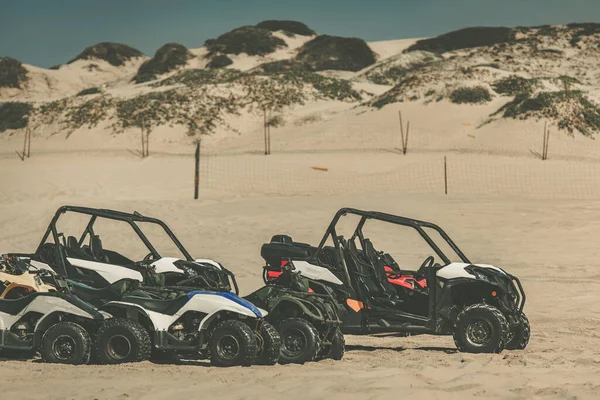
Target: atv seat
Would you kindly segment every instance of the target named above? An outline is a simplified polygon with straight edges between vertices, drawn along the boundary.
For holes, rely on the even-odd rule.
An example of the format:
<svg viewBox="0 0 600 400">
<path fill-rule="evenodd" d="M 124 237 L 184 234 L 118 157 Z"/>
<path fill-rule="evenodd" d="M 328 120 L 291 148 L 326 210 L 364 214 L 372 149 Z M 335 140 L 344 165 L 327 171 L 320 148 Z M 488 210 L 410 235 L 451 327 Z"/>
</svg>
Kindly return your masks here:
<svg viewBox="0 0 600 400">
<path fill-rule="evenodd" d="M 41 294 L 40 292 L 36 292 L 18 299 L 11 300 L 4 299 L 0 299 L 0 312 L 6 313 L 12 315 L 16 315 L 31 303 L 35 298 Z"/>
<path fill-rule="evenodd" d="M 104 253 L 101 238 L 97 235 L 95 235 L 90 238 L 90 244 L 89 249 L 94 259 L 99 262 L 108 263 L 109 261 L 107 257 Z"/>
<path fill-rule="evenodd" d="M 186 304 L 190 297 L 184 295 L 171 300 L 149 299 L 136 296 L 126 296 L 121 299 L 122 302 L 126 302 L 136 304 L 148 310 L 163 314 L 169 315 L 173 315 Z"/>
<path fill-rule="evenodd" d="M 403 303 L 402 299 L 398 299 L 394 290 L 388 291 L 385 285 L 378 277 L 373 266 L 362 261 L 358 255 L 358 251 L 355 244 L 352 240 L 346 241 L 342 239 L 342 245 L 347 266 L 351 273 L 355 278 L 355 283 L 359 291 L 364 293 L 369 300 L 387 307 L 397 307 Z"/>
<path fill-rule="evenodd" d="M 139 281 L 126 278 L 117 281 L 106 287 L 97 289 L 86 285 L 82 283 L 71 280 L 66 280 L 70 285 L 71 291 L 74 295 L 91 304 L 98 306 L 110 301 L 119 301 L 123 296 L 124 292 L 131 287 L 135 287 L 139 285 Z"/>
<path fill-rule="evenodd" d="M 290 236 L 284 235 L 274 235 L 269 243 L 265 243 L 261 248 L 261 256 L 266 261 L 268 269 L 273 270 L 280 270 L 281 264 L 281 260 L 285 258 L 302 259 L 306 259 L 313 255 L 316 249 L 307 243 L 294 242 Z"/>
</svg>

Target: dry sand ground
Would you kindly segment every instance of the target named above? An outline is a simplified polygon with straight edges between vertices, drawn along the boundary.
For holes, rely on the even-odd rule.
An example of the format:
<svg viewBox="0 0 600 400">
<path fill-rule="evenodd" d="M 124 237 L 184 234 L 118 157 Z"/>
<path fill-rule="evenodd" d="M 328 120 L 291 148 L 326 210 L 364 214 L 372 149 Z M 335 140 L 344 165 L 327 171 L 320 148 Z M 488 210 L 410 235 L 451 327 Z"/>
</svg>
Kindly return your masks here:
<svg viewBox="0 0 600 400">
<path fill-rule="evenodd" d="M 143 161 L 130 154 L 101 153 L 36 154 L 24 162 L 6 152 L 0 160 L 0 252 L 34 250 L 53 212 L 62 204 L 87 205 L 139 212 L 165 219 L 195 256 L 218 259 L 237 274 L 243 295 L 262 285 L 260 246 L 275 233 L 290 233 L 298 240 L 317 242 L 334 212 L 342 206 L 368 208 L 430 220 L 443 226 L 472 260 L 499 265 L 521 278 L 528 297 L 525 309 L 533 327 L 530 344 L 525 351 L 506 351 L 498 355 L 458 354 L 450 337 L 413 336 L 408 338 L 347 336 L 348 351 L 341 362 L 329 360 L 301 365 L 220 369 L 201 364 L 174 366 L 146 363 L 113 367 L 86 366 L 78 367 L 48 365 L 33 361 L 0 361 L 3 396 L 37 399 L 92 399 L 125 398 L 155 399 L 214 396 L 220 399 L 387 399 L 397 397 L 435 399 L 497 398 L 508 399 L 598 399 L 600 368 L 600 276 L 597 259 L 597 239 L 600 228 L 600 200 L 535 200 L 536 188 L 528 189 L 533 181 L 520 181 L 521 197 L 467 194 L 485 181 L 465 179 L 463 193 L 444 196 L 438 175 L 429 183 L 423 185 L 423 176 L 393 175 L 405 162 L 384 153 L 291 155 L 268 158 L 249 155 L 220 160 L 220 170 L 228 173 L 210 178 L 203 174 L 201 200 L 192 200 L 192 158 L 155 155 Z M 489 158 L 498 174 L 516 163 L 518 169 L 537 168 L 541 161 L 497 158 Z M 265 171 L 281 169 L 285 173 L 269 175 L 267 183 L 247 183 Z M 330 166 L 330 172 L 320 174 L 308 168 L 312 165 Z M 558 162 L 548 165 L 556 177 L 565 167 Z M 357 160 L 362 166 L 371 165 L 369 173 L 358 175 Z M 326 190 L 337 178 L 346 180 L 333 191 Z M 286 191 L 286 181 L 295 182 L 296 191 Z M 415 155 L 411 162 L 430 162 Z M 413 186 L 419 189 L 408 194 L 405 188 Z M 330 173 L 333 179 L 316 178 Z M 307 196 L 292 196 L 303 190 Z M 349 184 L 355 178 L 361 186 Z M 378 181 L 375 176 L 389 177 Z"/>
</svg>

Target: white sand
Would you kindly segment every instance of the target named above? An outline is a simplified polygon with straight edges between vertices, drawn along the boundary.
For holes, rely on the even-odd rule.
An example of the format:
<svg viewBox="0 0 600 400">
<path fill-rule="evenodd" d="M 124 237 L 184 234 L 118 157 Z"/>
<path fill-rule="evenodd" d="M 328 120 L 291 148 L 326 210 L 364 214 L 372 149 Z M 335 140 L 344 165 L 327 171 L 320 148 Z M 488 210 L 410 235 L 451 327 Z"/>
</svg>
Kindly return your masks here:
<svg viewBox="0 0 600 400">
<path fill-rule="evenodd" d="M 225 156 L 204 161 L 200 200 L 192 200 L 193 160 L 190 156 L 158 155 L 142 160 L 126 152 L 87 153 L 77 152 L 36 154 L 24 162 L 15 157 L 0 158 L 0 218 L 2 251 L 32 252 L 57 206 L 65 204 L 96 206 L 139 212 L 164 219 L 195 256 L 218 259 L 237 274 L 243 295 L 261 286 L 260 246 L 276 233 L 288 233 L 298 240 L 316 243 L 334 212 L 344 206 L 375 209 L 433 221 L 444 227 L 473 261 L 496 264 L 521 277 L 528 297 L 525 310 L 532 323 L 532 339 L 526 351 L 506 351 L 498 355 L 476 355 L 456 353 L 451 338 L 422 336 L 407 338 L 347 337 L 348 352 L 340 363 L 329 360 L 298 366 L 286 366 L 219 369 L 201 365 L 169 366 L 147 363 L 115 367 L 86 366 L 74 368 L 11 360 L 0 364 L 2 376 L 13 385 L 3 388 L 7 397 L 28 389 L 32 379 L 45 390 L 28 392 L 28 398 L 62 398 L 101 399 L 125 397 L 147 399 L 194 395 L 200 391 L 228 399 L 289 398 L 386 399 L 399 394 L 423 399 L 436 398 L 595 398 L 598 389 L 600 313 L 595 305 L 600 299 L 596 287 L 600 282 L 596 263 L 599 202 L 595 200 L 534 200 L 535 188 L 527 188 L 527 181 L 511 194 L 482 195 L 481 186 L 486 180 L 475 177 L 462 183 L 477 195 L 467 193 L 442 195 L 441 179 L 425 184 L 413 168 L 430 160 L 428 155 L 401 156 L 389 153 L 343 153 Z M 514 164 L 525 170 L 542 164 L 541 160 L 482 156 L 458 157 L 454 158 L 490 166 L 508 186 L 510 176 L 502 176 L 502 169 Z M 391 178 L 403 166 L 412 165 L 413 173 Z M 557 162 L 547 164 L 557 175 L 564 166 Z M 309 168 L 316 165 L 331 168 L 328 172 L 317 172 Z M 387 186 L 387 179 L 393 179 L 400 186 Z M 341 180 L 337 187 L 328 174 Z M 381 237 L 379 243 L 393 244 Z M 413 185 L 412 195 L 404 190 Z M 302 192 L 307 196 L 288 196 Z M 353 178 L 360 186 L 350 184 Z"/>
</svg>

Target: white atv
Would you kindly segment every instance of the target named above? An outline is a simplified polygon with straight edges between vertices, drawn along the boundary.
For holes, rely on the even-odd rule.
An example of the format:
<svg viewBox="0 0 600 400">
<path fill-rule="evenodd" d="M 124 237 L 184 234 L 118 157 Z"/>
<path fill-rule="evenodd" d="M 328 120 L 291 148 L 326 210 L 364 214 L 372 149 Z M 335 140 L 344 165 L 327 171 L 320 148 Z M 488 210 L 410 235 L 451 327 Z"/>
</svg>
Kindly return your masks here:
<svg viewBox="0 0 600 400">
<path fill-rule="evenodd" d="M 83 284 L 68 280 L 73 293 L 82 299 L 115 316 L 125 318 L 127 322 L 135 321 L 142 325 L 153 337 L 136 337 L 121 326 L 122 322 L 107 321 L 98 331 L 97 339 L 98 358 L 105 363 L 114 363 L 126 360 L 132 347 L 146 347 L 149 353 L 152 341 L 155 354 L 162 354 L 172 359 L 183 356 L 194 358 L 210 358 L 212 364 L 218 366 L 252 365 L 260 354 L 262 344 L 254 333 L 264 329 L 270 334 L 278 335 L 263 318 L 267 313 L 232 293 L 198 291 L 188 292 L 142 286 L 137 280 L 123 279 L 102 289 L 95 289 Z M 278 346 L 269 346 L 258 359 L 261 364 L 275 364 L 280 350 Z M 267 358 L 272 362 L 264 362 Z"/>
<path fill-rule="evenodd" d="M 35 292 L 27 293 L 17 299 L 0 299 L 0 349 L 5 353 L 19 353 L 32 355 L 39 350 L 43 361 L 51 363 L 74 364 L 86 364 L 90 362 L 93 344 L 91 338 L 104 321 L 112 316 L 105 312 L 97 310 L 91 305 L 72 295 L 65 288 L 65 282 L 56 278 L 58 290 L 50 292 Z M 0 264 L 5 262 L 1 259 Z"/>
</svg>

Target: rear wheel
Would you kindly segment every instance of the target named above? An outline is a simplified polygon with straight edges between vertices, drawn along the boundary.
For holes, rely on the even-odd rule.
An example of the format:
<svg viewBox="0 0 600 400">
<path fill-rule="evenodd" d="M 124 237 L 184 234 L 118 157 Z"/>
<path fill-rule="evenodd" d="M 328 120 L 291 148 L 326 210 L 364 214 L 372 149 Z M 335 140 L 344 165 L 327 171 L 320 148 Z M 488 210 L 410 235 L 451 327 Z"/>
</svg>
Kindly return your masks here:
<svg viewBox="0 0 600 400">
<path fill-rule="evenodd" d="M 521 312 L 519 316 L 519 322 L 517 326 L 513 336 L 509 343 L 506 345 L 506 349 L 511 350 L 523 350 L 527 345 L 529 341 L 530 337 L 530 324 L 528 319 L 525 314 Z"/>
<path fill-rule="evenodd" d="M 290 318 L 281 322 L 279 326 L 279 332 L 282 339 L 282 344 L 280 357 L 279 361 L 281 364 L 296 363 L 302 364 L 306 362 L 315 360 L 321 348 L 322 343 L 317 330 L 309 321 L 298 318 Z"/>
<path fill-rule="evenodd" d="M 259 346 L 256 364 L 263 365 L 275 365 L 280 357 L 281 345 L 281 338 L 274 326 L 263 320 L 259 333 Z"/>
<path fill-rule="evenodd" d="M 91 351 L 91 340 L 89 335 L 85 329 L 76 323 L 70 322 L 60 322 L 49 328 L 44 334 L 41 341 L 40 350 L 42 360 L 49 363 L 73 364 L 76 365 L 89 363 Z"/>
<path fill-rule="evenodd" d="M 209 346 L 210 346 L 211 362 L 212 365 L 225 367 L 234 366 L 250 366 L 254 361 L 258 351 L 257 344 L 257 340 L 253 332 L 248 325 L 236 320 L 226 320 L 218 324 L 214 329 L 211 335 Z"/>
<path fill-rule="evenodd" d="M 506 346 L 509 331 L 508 323 L 505 317 L 497 308 L 487 304 L 480 303 L 469 306 L 462 310 L 459 314 L 456 321 L 454 333 L 454 340 L 457 347 L 461 352 L 478 353 L 500 353 Z"/>
<path fill-rule="evenodd" d="M 135 321 L 122 318 L 115 318 L 105 321 L 99 329 L 96 336 L 95 353 L 95 359 L 101 364 L 117 364 L 143 361 L 150 359 L 151 349 L 151 342 L 150 337 L 146 329 L 140 324 Z"/>
</svg>

